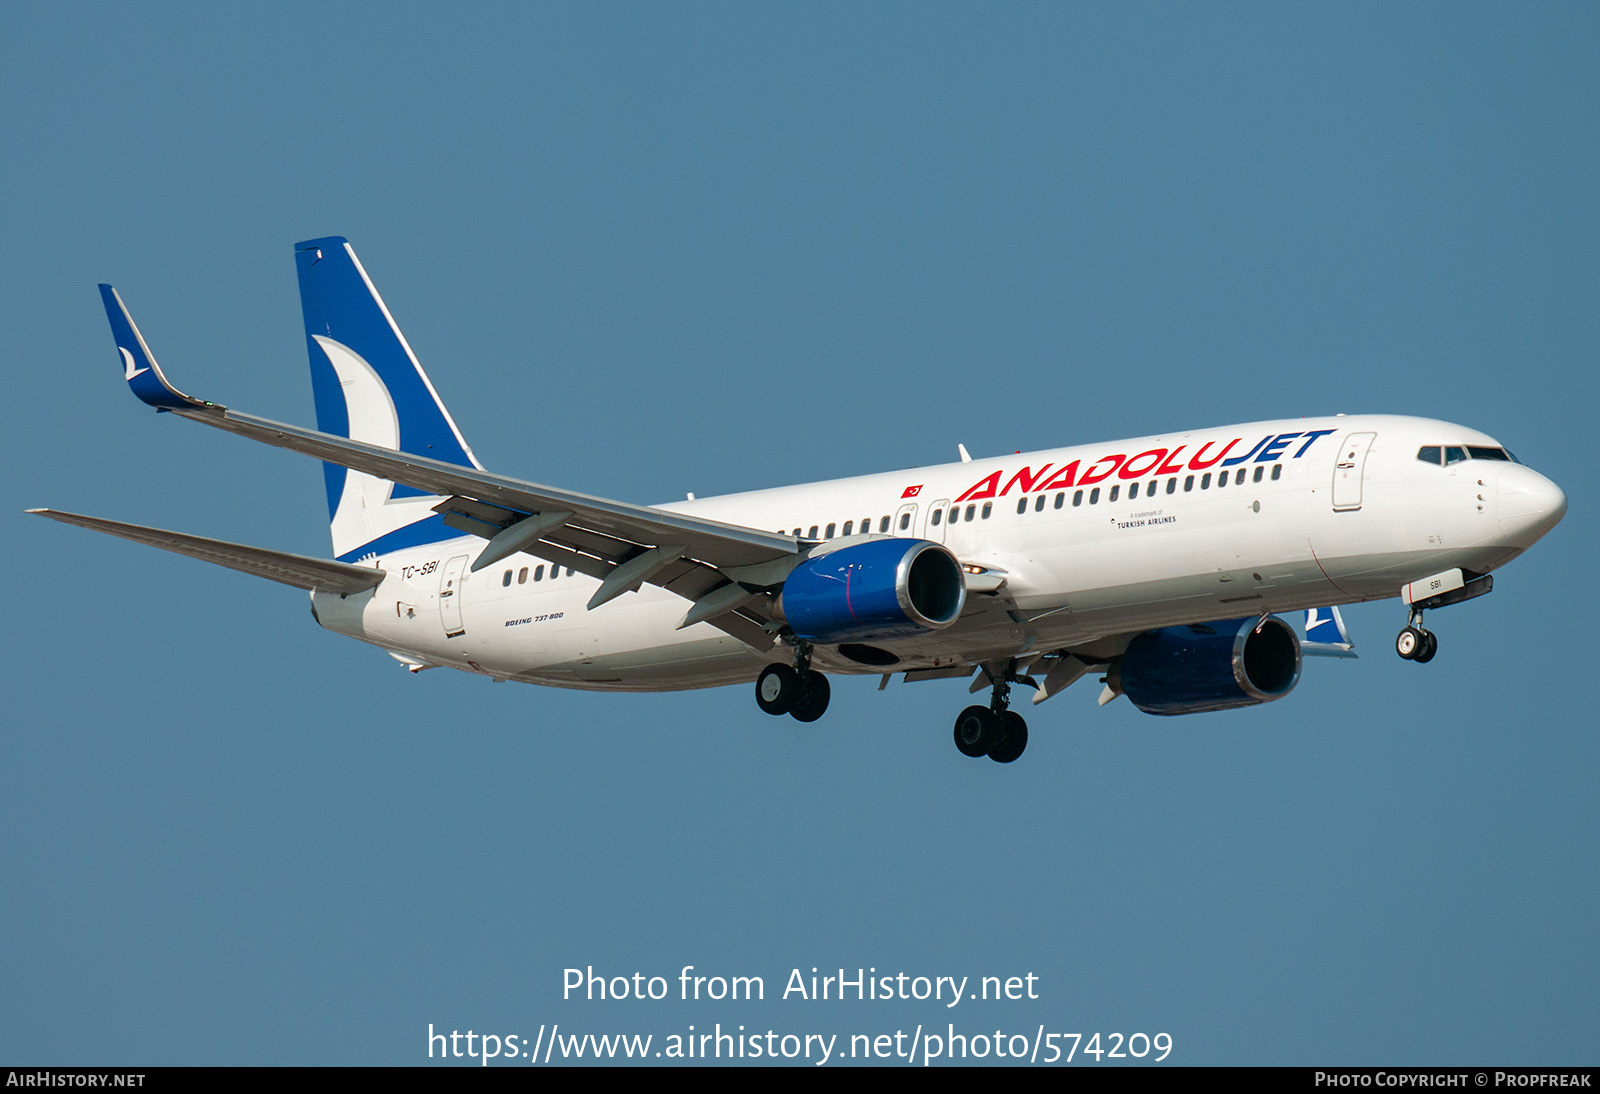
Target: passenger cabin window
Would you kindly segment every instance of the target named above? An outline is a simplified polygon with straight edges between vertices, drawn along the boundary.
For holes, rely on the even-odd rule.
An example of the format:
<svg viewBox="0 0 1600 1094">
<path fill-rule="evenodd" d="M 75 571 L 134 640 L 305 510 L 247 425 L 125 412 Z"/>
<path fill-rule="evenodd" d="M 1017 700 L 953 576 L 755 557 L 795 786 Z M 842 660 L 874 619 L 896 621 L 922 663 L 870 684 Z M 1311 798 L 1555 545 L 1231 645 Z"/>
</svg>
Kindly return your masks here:
<svg viewBox="0 0 1600 1094">
<path fill-rule="evenodd" d="M 1131 501 L 1139 496 L 1139 490 L 1140 484 L 1136 482 L 1130 485 L 1129 497 Z"/>
<path fill-rule="evenodd" d="M 911 514 L 909 511 L 901 515 L 899 522 L 899 529 L 903 531 L 909 528 L 911 518 Z"/>
<path fill-rule="evenodd" d="M 1236 474 L 1235 481 L 1235 485 L 1243 484 L 1246 475 L 1246 471 L 1244 468 L 1240 468 Z"/>
<path fill-rule="evenodd" d="M 544 574 L 544 566 L 540 565 L 535 568 L 534 579 L 535 582 L 539 582 L 543 580 Z"/>
<path fill-rule="evenodd" d="M 1025 513 L 1027 509 L 1027 499 L 1025 496 L 1018 499 L 1016 511 L 1019 515 Z"/>
<path fill-rule="evenodd" d="M 1259 465 L 1255 469 L 1252 482 L 1256 483 L 1260 483 L 1262 480 L 1264 472 L 1264 467 Z"/>
<path fill-rule="evenodd" d="M 1166 493 L 1170 495 L 1176 492 L 1178 478 L 1174 477 L 1168 480 Z"/>
<path fill-rule="evenodd" d="M 812 525 L 814 526 L 810 526 L 807 538 L 814 539 L 818 538 L 817 536 L 818 530 L 818 526 Z"/>
<path fill-rule="evenodd" d="M 1278 481 L 1281 477 L 1283 466 L 1280 464 L 1274 464 L 1270 478 L 1274 481 Z"/>
<path fill-rule="evenodd" d="M 887 533 L 889 529 L 890 519 L 889 515 L 884 515 L 881 519 L 879 529 L 880 533 Z"/>
<path fill-rule="evenodd" d="M 1036 512 L 1044 511 L 1046 501 L 1046 495 L 1041 494 L 1036 498 L 1034 507 Z"/>
<path fill-rule="evenodd" d="M 987 519 L 990 517 L 992 510 L 992 503 L 986 502 L 983 506 L 981 515 L 983 519 Z"/>
<path fill-rule="evenodd" d="M 1090 491 L 1089 503 L 1093 505 L 1098 503 L 1099 497 L 1101 491 L 1099 487 L 1095 487 Z"/>
<path fill-rule="evenodd" d="M 843 527 L 843 536 L 849 536 L 852 534 L 852 530 L 854 526 L 854 520 L 850 521 L 846 521 Z M 936 519 L 934 523 L 938 523 Z"/>
<path fill-rule="evenodd" d="M 1195 478 L 1192 474 L 1185 478 L 1184 487 L 1184 492 L 1189 492 L 1193 490 Z"/>
<path fill-rule="evenodd" d="M 504 573 L 502 583 L 503 587 L 509 587 L 512 582 L 513 571 L 508 569 Z"/>
<path fill-rule="evenodd" d="M 965 519 L 969 522 L 975 519 L 976 506 L 973 503 L 966 506 L 965 515 Z"/>
<path fill-rule="evenodd" d="M 1120 491 L 1120 484 L 1118 485 L 1114 485 L 1110 490 L 1108 497 L 1108 502 L 1117 502 Z"/>
<path fill-rule="evenodd" d="M 524 584 L 528 581 L 529 571 L 528 567 L 522 567 L 519 572 L 517 580 L 518 584 Z"/>
<path fill-rule="evenodd" d="M 829 523 L 826 528 L 825 537 L 830 539 L 835 536 L 836 525 L 833 523 Z"/>
<path fill-rule="evenodd" d="M 1079 489 L 1074 492 L 1073 499 L 1073 503 L 1074 507 L 1081 506 L 1083 500 L 1084 494 L 1083 490 Z"/>
<path fill-rule="evenodd" d="M 1201 485 L 1201 489 L 1206 490 L 1210 489 L 1212 476 L 1210 473 L 1206 473 L 1202 476 Z"/>
</svg>

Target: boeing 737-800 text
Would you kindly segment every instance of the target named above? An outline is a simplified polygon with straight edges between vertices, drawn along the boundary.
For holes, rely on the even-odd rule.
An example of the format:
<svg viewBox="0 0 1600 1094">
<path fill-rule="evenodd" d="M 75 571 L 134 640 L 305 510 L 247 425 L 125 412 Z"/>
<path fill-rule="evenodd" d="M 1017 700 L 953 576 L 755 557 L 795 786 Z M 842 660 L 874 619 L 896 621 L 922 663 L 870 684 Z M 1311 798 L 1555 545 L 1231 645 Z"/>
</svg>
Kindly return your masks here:
<svg viewBox="0 0 1600 1094">
<path fill-rule="evenodd" d="M 1395 646 L 1405 659 L 1426 663 L 1438 648 L 1422 612 L 1488 593 L 1492 573 L 1553 529 L 1567 509 L 1563 492 L 1489 436 L 1463 426 L 1412 417 L 1362 415 L 1252 423 L 981 460 L 932 467 L 653 506 L 625 503 L 492 474 L 478 462 L 346 240 L 334 237 L 298 244 L 296 256 L 317 416 L 316 430 L 261 419 L 183 394 L 168 382 L 118 294 L 100 287 L 128 385 L 153 408 L 325 461 L 333 562 L 47 509 L 33 512 L 308 589 L 320 625 L 381 647 L 413 671 L 446 666 L 505 680 L 596 690 L 677 690 L 753 681 L 761 710 L 812 722 L 828 707 L 828 673 L 966 679 L 990 698 L 956 718 L 954 741 L 963 754 L 1011 762 L 1027 745 L 1027 723 L 1009 707 L 1013 685 L 1031 686 L 1036 705 L 1088 674 L 1103 676 L 1102 703 L 1125 694 L 1141 711 L 1169 715 L 1234 708 L 1282 698 L 1298 683 L 1304 653 L 1352 656 L 1336 605 L 1399 596 L 1409 615 Z M 1306 640 L 1276 613 L 1306 611 Z"/>
</svg>

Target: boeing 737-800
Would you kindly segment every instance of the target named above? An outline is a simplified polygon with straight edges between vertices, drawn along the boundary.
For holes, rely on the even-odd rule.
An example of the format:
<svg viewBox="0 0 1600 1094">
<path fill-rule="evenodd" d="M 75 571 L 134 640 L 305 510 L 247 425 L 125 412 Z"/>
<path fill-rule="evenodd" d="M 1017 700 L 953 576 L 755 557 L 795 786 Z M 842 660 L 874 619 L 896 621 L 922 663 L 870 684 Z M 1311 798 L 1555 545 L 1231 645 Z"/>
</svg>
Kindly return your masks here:
<svg viewBox="0 0 1600 1094">
<path fill-rule="evenodd" d="M 505 680 L 593 690 L 679 690 L 753 681 L 761 710 L 813 722 L 829 705 L 828 674 L 903 674 L 906 681 L 962 677 L 990 700 L 960 713 L 952 734 L 961 753 L 1012 762 L 1027 744 L 1027 723 L 1009 707 L 1013 685 L 1030 686 L 1037 705 L 1089 673 L 1103 677 L 1102 703 L 1124 695 L 1142 711 L 1170 716 L 1275 701 L 1296 686 L 1304 652 L 1351 656 L 1337 605 L 1399 596 L 1409 616 L 1395 643 L 1400 657 L 1426 663 L 1438 648 L 1422 612 L 1488 593 L 1493 572 L 1550 532 L 1567 510 L 1564 492 L 1483 432 L 1435 420 L 1367 415 L 1262 422 L 977 460 L 911 470 L 646 507 L 491 474 L 478 462 L 347 241 L 336 236 L 298 244 L 296 254 L 318 429 L 268 421 L 184 394 L 169 383 L 116 291 L 100 286 L 126 380 L 140 400 L 161 411 L 324 460 L 334 561 L 44 509 L 36 513 L 308 589 L 320 625 L 381 647 L 413 671 L 446 666 Z M 1306 612 L 1307 640 L 1275 613 Z"/>
</svg>

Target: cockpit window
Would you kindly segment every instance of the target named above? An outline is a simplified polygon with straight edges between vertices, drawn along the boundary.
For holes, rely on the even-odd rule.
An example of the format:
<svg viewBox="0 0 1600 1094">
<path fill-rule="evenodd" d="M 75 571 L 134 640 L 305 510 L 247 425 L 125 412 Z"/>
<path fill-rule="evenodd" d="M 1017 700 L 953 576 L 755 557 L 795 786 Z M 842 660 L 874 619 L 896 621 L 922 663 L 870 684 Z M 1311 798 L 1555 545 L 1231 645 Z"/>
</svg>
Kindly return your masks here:
<svg viewBox="0 0 1600 1094">
<path fill-rule="evenodd" d="M 1424 446 L 1419 449 L 1417 460 L 1428 463 L 1448 465 L 1469 460 L 1493 460 L 1509 462 L 1521 462 L 1508 450 L 1500 447 L 1467 445 L 1469 446 Z"/>
</svg>

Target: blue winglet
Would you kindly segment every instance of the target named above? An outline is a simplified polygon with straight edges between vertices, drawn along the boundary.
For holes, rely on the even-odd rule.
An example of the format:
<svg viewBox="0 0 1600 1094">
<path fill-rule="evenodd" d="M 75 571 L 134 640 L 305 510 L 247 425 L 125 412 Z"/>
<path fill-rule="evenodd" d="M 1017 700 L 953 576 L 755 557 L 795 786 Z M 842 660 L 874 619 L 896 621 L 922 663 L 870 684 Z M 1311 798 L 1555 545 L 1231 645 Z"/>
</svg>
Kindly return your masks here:
<svg viewBox="0 0 1600 1094">
<path fill-rule="evenodd" d="M 1308 609 L 1305 614 L 1305 631 L 1306 637 L 1301 646 L 1303 655 L 1345 658 L 1353 659 L 1357 657 L 1338 607 Z"/>
<path fill-rule="evenodd" d="M 218 405 L 195 399 L 177 390 L 167 381 L 127 309 L 113 287 L 107 284 L 100 284 L 99 288 L 122 363 L 125 378 L 131 390 L 141 401 L 159 410 L 205 407 L 222 410 Z"/>
</svg>

